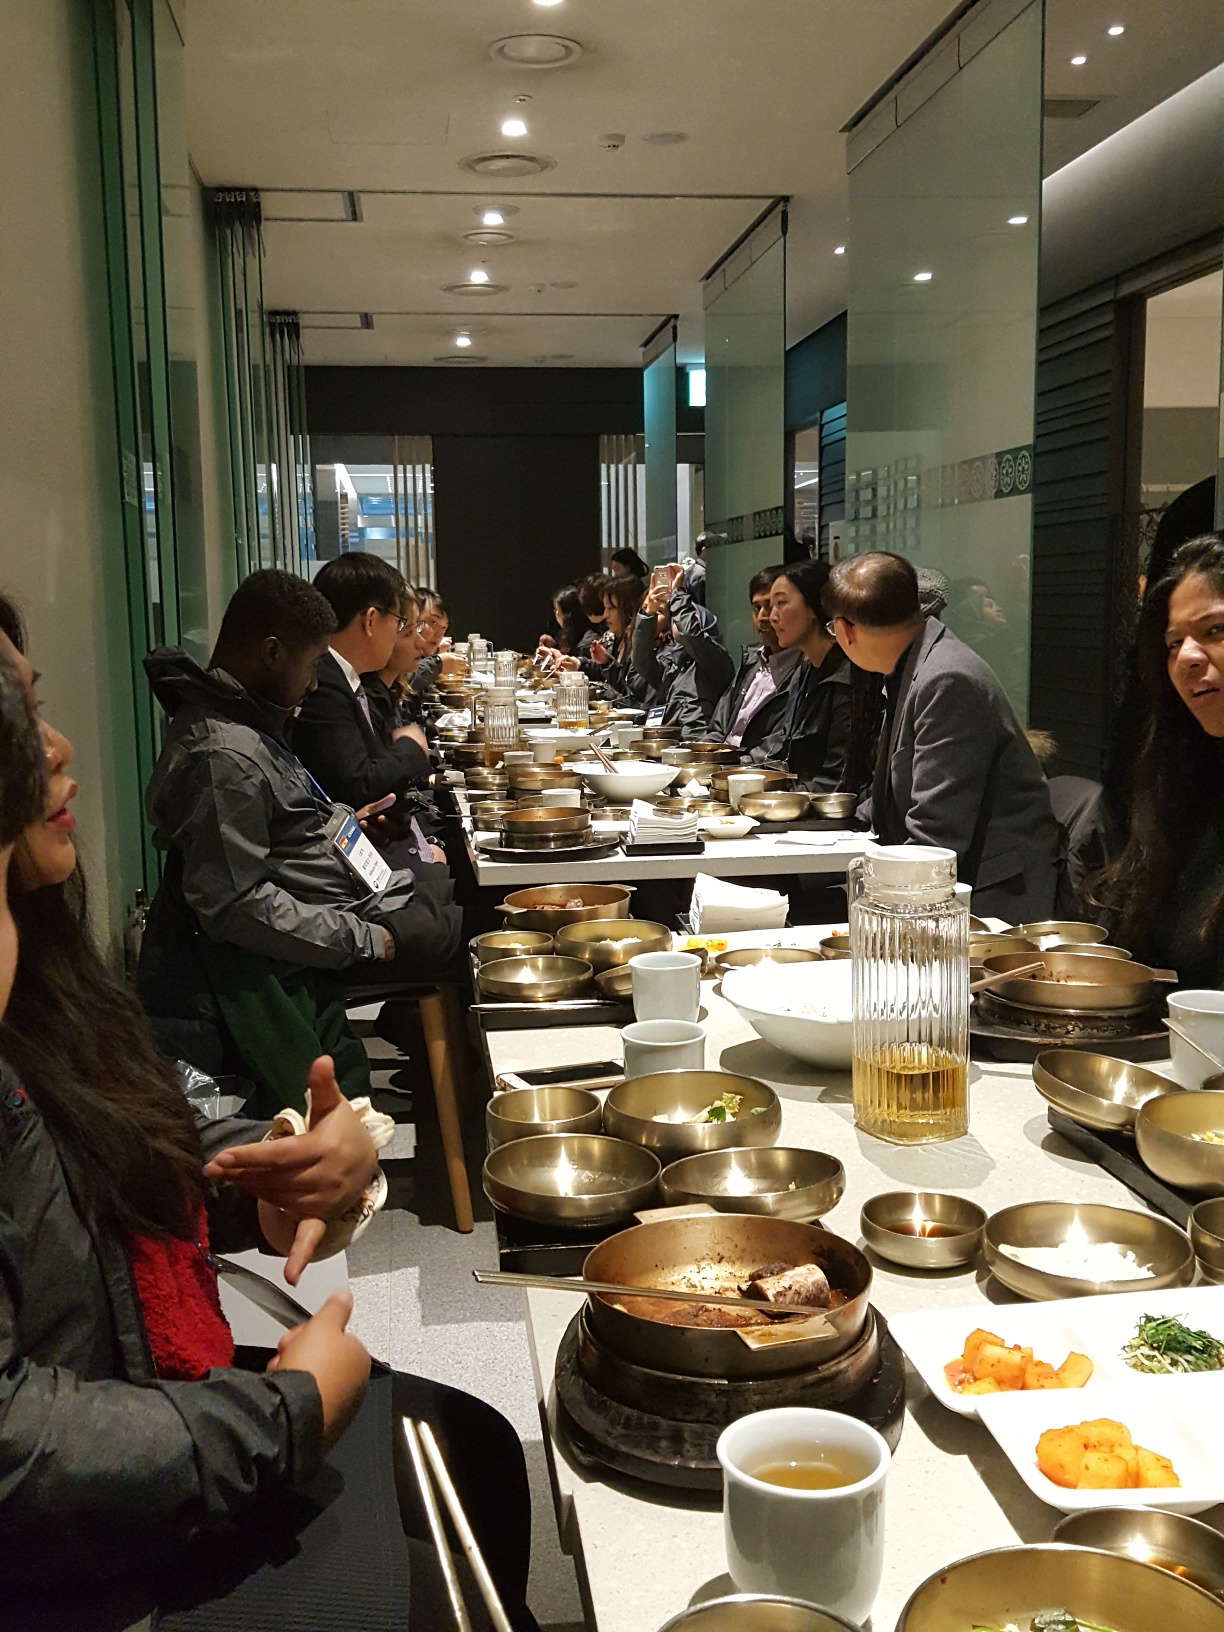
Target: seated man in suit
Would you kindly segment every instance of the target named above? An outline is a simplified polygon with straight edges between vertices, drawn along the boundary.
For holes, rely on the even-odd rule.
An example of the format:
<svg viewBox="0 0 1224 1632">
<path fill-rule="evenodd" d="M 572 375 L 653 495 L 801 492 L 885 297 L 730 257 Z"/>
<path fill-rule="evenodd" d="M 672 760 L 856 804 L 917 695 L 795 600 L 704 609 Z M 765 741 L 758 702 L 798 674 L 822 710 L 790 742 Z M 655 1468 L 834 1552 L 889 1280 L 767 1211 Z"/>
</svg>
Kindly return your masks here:
<svg viewBox="0 0 1224 1632">
<path fill-rule="evenodd" d="M 873 784 L 870 815 L 881 843 L 941 846 L 956 852 L 959 879 L 973 886 L 973 911 L 1020 923 L 1052 917 L 1062 860 L 1060 836 L 1044 775 L 994 673 L 973 650 L 920 608 L 918 577 L 907 559 L 884 552 L 871 552 L 835 564 L 823 596 L 834 636 L 854 665 L 884 676 L 887 705 Z"/>
<path fill-rule="evenodd" d="M 388 665 L 398 638 L 415 609 L 415 600 L 398 571 L 379 557 L 352 551 L 325 564 L 313 584 L 333 610 L 337 625 L 318 667 L 317 686 L 305 699 L 293 728 L 294 750 L 328 797 L 360 809 L 394 795 L 396 803 L 370 827 L 370 835 L 396 866 L 408 866 L 422 881 L 435 880 L 440 888 L 446 854 L 426 838 L 415 793 L 427 785 L 431 767 L 427 740 L 419 724 L 394 725 L 383 738 L 362 677 L 380 672 Z"/>
</svg>

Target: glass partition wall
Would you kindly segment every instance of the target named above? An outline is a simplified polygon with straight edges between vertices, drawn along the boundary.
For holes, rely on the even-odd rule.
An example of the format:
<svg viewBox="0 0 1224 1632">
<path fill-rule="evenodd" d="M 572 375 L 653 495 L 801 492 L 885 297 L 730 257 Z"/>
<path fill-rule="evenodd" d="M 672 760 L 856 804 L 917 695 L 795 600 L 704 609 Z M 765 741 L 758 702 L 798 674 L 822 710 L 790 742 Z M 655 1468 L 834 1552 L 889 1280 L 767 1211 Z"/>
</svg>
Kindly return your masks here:
<svg viewBox="0 0 1224 1632">
<path fill-rule="evenodd" d="M 707 549 L 707 603 L 718 616 L 723 640 L 733 658 L 754 639 L 747 586 L 755 571 L 783 560 L 786 464 L 784 391 L 786 210 L 779 204 L 705 279 L 706 418 L 705 423 L 705 528 L 719 539 Z"/>
<path fill-rule="evenodd" d="M 646 533 L 643 557 L 651 567 L 678 559 L 678 514 L 676 404 L 676 319 L 668 318 L 643 346 L 643 396 L 645 439 L 645 507 Z"/>
<path fill-rule="evenodd" d="M 1034 397 L 1038 296 L 1043 27 L 1042 1 L 983 0 L 851 129 L 846 494 L 842 555 L 889 549 L 948 576 L 951 591 L 944 621 L 993 666 L 1022 720 L 1027 715 Z"/>
</svg>

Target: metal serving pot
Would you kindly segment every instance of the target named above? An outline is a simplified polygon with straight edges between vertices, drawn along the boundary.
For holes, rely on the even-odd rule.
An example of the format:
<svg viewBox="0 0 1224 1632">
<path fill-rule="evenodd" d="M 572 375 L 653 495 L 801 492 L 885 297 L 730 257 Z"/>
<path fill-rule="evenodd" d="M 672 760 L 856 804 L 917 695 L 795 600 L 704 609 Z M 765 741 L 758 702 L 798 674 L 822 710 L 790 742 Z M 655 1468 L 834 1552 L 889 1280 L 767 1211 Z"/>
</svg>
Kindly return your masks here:
<svg viewBox="0 0 1224 1632">
<path fill-rule="evenodd" d="M 627 1229 L 594 1247 L 584 1260 L 583 1277 L 638 1287 L 665 1287 L 734 1295 L 754 1271 L 770 1263 L 819 1264 L 833 1287 L 848 1297 L 846 1303 L 823 1313 L 823 1330 L 815 1335 L 770 1347 L 750 1348 L 733 1329 L 678 1326 L 630 1312 L 635 1306 L 658 1313 L 667 1307 L 630 1299 L 621 1306 L 608 1294 L 592 1295 L 588 1301 L 588 1320 L 595 1334 L 625 1359 L 654 1369 L 683 1375 L 744 1379 L 803 1371 L 843 1354 L 863 1335 L 873 1271 L 864 1255 L 849 1242 L 817 1226 L 776 1217 L 722 1214 L 652 1222 Z"/>
<path fill-rule="evenodd" d="M 991 988 L 1001 998 L 1031 1007 L 1055 1010 L 1117 1010 L 1142 1008 L 1158 999 L 1160 985 L 1177 983 L 1177 973 L 1113 957 L 1099 957 L 1088 951 L 1019 952 L 985 958 L 984 966 L 989 974 L 1001 973 L 1040 961 L 1042 968 L 1034 974 L 998 984 Z"/>
<path fill-rule="evenodd" d="M 604 918 L 628 918 L 632 888 L 627 886 L 609 885 L 562 884 L 529 888 L 510 893 L 498 909 L 505 916 L 505 928 L 541 930 L 554 935 L 559 929 L 568 924 Z M 570 902 L 581 902 L 573 907 Z"/>
</svg>

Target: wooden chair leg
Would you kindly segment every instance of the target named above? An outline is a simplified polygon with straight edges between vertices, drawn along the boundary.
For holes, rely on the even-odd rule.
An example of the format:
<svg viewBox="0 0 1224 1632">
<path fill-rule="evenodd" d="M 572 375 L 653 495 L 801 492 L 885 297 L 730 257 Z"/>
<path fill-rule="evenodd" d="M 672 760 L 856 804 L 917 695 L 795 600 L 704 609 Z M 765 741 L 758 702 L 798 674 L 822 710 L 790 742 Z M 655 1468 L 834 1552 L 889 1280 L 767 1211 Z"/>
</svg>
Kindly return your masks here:
<svg viewBox="0 0 1224 1632">
<path fill-rule="evenodd" d="M 450 1036 L 452 1026 L 448 1023 L 447 1000 L 453 1001 L 453 994 L 444 989 L 424 995 L 420 1000 L 420 1011 L 457 1230 L 463 1233 L 471 1232 L 475 1226 L 463 1144 L 455 1065 Z"/>
</svg>

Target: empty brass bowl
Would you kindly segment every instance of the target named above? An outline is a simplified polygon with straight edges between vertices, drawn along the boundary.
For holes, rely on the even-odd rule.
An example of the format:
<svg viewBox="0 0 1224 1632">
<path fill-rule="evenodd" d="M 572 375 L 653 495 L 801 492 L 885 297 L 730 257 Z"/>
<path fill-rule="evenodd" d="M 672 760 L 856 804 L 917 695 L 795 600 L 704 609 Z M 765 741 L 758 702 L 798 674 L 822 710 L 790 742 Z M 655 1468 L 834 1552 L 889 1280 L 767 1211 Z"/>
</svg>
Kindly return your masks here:
<svg viewBox="0 0 1224 1632">
<path fill-rule="evenodd" d="M 843 934 L 837 933 L 822 939 L 819 944 L 822 957 L 834 960 L 850 958 L 852 954 L 850 937 L 848 933 Z"/>
<path fill-rule="evenodd" d="M 595 978 L 596 989 L 602 999 L 620 1002 L 628 1002 L 632 1000 L 632 971 L 627 964 L 619 964 L 598 973 Z"/>
<path fill-rule="evenodd" d="M 1091 946 L 1108 941 L 1107 929 L 1097 925 L 1073 921 L 1048 920 L 1014 926 L 1013 933 L 1033 942 L 1042 950 L 1073 945 Z"/>
<path fill-rule="evenodd" d="M 807 815 L 810 807 L 810 796 L 804 791 L 771 792 L 765 791 L 742 795 L 739 802 L 740 813 L 761 820 L 776 822 L 800 820 Z"/>
<path fill-rule="evenodd" d="M 570 1087 L 548 1087 L 512 1090 L 494 1096 L 486 1108 L 486 1128 L 491 1145 L 496 1146 L 513 1140 L 547 1134 L 576 1133 L 598 1133 L 602 1125 L 602 1107 L 598 1096 L 587 1090 Z"/>
<path fill-rule="evenodd" d="M 835 792 L 833 793 L 813 793 L 810 797 L 812 813 L 823 818 L 830 819 L 847 820 L 853 817 L 859 801 L 859 795 L 852 792 Z"/>
<path fill-rule="evenodd" d="M 1169 1079 L 1137 1065 L 1099 1054 L 1079 1051 L 1072 1048 L 1058 1048 L 1042 1052 L 1034 1062 L 1033 1075 L 1036 1088 L 1049 1103 L 1082 1126 L 1105 1131 L 1132 1131 L 1139 1108 L 1149 1098 L 1177 1092 L 1179 1087 Z"/>
<path fill-rule="evenodd" d="M 1051 1539 L 1056 1542 L 1100 1549 L 1141 1561 L 1176 1574 L 1219 1596 L 1224 1595 L 1224 1536 L 1214 1527 L 1184 1515 L 1149 1507 L 1116 1506 L 1083 1511 L 1067 1516 L 1056 1526 Z"/>
<path fill-rule="evenodd" d="M 553 951 L 553 937 L 545 932 L 520 930 L 491 932 L 475 937 L 470 944 L 480 965 L 511 958 L 548 956 Z"/>
<path fill-rule="evenodd" d="M 940 1567 L 909 1597 L 894 1632 L 967 1632 L 975 1626 L 1028 1625 L 1034 1613 L 1065 1606 L 1081 1618 L 1120 1632 L 1219 1632 L 1222 1618 L 1221 1604 L 1200 1589 L 1146 1563 L 1114 1552 L 1062 1544 L 1015 1546 L 983 1552 Z"/>
<path fill-rule="evenodd" d="M 760 1080 L 719 1071 L 662 1071 L 630 1079 L 612 1089 L 605 1102 L 605 1129 L 610 1133 L 655 1151 L 665 1164 L 696 1153 L 752 1145 L 774 1145 L 781 1129 L 781 1108 L 775 1092 Z M 691 1122 L 725 1093 L 741 1095 L 741 1115 L 722 1122 Z"/>
<path fill-rule="evenodd" d="M 714 967 L 719 976 L 731 968 L 750 967 L 765 964 L 785 964 L 820 961 L 820 954 L 809 949 L 780 947 L 736 948 L 720 954 L 715 960 Z"/>
<path fill-rule="evenodd" d="M 1122 1292 L 1148 1291 L 1188 1285 L 1194 1276 L 1195 1258 L 1189 1240 L 1178 1227 L 1154 1214 L 1100 1204 L 1041 1201 L 1015 1205 L 993 1214 L 986 1223 L 981 1250 L 990 1269 L 1001 1282 L 1022 1297 L 1041 1300 Z M 1109 1242 L 1133 1254 L 1138 1264 L 1152 1271 L 1147 1279 L 1099 1282 L 1057 1274 L 1016 1261 L 1002 1250 L 1004 1246 L 1051 1247 L 1062 1244 L 1072 1233 L 1091 1242 Z"/>
<path fill-rule="evenodd" d="M 1190 1211 L 1188 1233 L 1204 1278 L 1216 1283 L 1224 1282 L 1224 1198 L 1213 1198 L 1198 1202 Z"/>
<path fill-rule="evenodd" d="M 989 957 L 1023 953 L 1033 953 L 1039 950 L 1036 943 L 1017 934 L 974 933 L 970 931 L 969 950 L 971 964 L 980 965 Z"/>
<path fill-rule="evenodd" d="M 1191 1135 L 1211 1131 L 1224 1136 L 1224 1091 L 1177 1091 L 1146 1102 L 1135 1117 L 1135 1138 L 1140 1159 L 1156 1176 L 1167 1183 L 1207 1195 L 1224 1197 L 1224 1145 L 1204 1143 Z"/>
<path fill-rule="evenodd" d="M 582 996 L 590 988 L 593 970 L 589 962 L 572 957 L 547 955 L 509 958 L 487 963 L 478 970 L 477 982 L 481 994 L 488 997 L 540 1003 Z"/>
<path fill-rule="evenodd" d="M 626 918 L 594 920 L 562 927 L 555 935 L 558 954 L 587 960 L 597 973 L 628 962 L 640 953 L 671 950 L 671 932 L 664 925 Z"/>
<path fill-rule="evenodd" d="M 504 832 L 516 843 L 527 840 L 587 834 L 591 826 L 590 814 L 587 810 L 553 806 L 541 806 L 507 813 L 504 819 Z"/>
<path fill-rule="evenodd" d="M 860 1225 L 866 1244 L 882 1257 L 910 1268 L 941 1270 L 970 1262 L 979 1251 L 987 1215 L 979 1205 L 964 1198 L 936 1192 L 897 1191 L 879 1194 L 869 1199 L 861 1208 Z M 954 1233 L 921 1234 L 923 1227 Z"/>
<path fill-rule="evenodd" d="M 700 1153 L 677 1160 L 665 1168 L 660 1181 L 660 1199 L 664 1205 L 704 1202 L 721 1212 L 763 1215 L 810 1222 L 833 1209 L 845 1190 L 845 1172 L 841 1161 L 820 1151 L 780 1146 L 747 1146 Z"/>
<path fill-rule="evenodd" d="M 607 1135 L 563 1133 L 515 1139 L 496 1148 L 485 1160 L 482 1175 L 484 1192 L 494 1206 L 507 1213 L 544 1223 L 560 1222 L 592 1225 L 627 1218 L 654 1198 L 660 1170 L 659 1159 L 647 1149 Z"/>
</svg>

